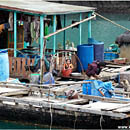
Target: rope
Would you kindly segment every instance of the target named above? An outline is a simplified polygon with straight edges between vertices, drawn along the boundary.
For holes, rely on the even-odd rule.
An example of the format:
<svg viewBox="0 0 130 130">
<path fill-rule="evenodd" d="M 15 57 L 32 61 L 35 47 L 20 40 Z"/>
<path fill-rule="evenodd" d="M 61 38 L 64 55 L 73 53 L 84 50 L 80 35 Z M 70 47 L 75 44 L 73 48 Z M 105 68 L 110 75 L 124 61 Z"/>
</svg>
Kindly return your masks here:
<svg viewBox="0 0 130 130">
<path fill-rule="evenodd" d="M 101 111 L 100 124 L 100 126 L 101 130 L 103 130 L 102 125 L 102 121 L 104 121 L 102 113 L 102 111 Z"/>
<path fill-rule="evenodd" d="M 75 130 L 76 123 L 78 115 L 76 111 L 75 113 L 75 117 L 74 126 L 74 130 Z"/>
<path fill-rule="evenodd" d="M 107 21 L 108 21 L 113 24 L 119 27 L 128 31 L 130 31 L 130 29 L 127 28 L 111 20 L 95 12 L 94 11 L 95 15 L 96 15 Z"/>
<path fill-rule="evenodd" d="M 52 129 L 53 116 L 52 114 L 51 103 L 50 104 L 50 113 L 51 119 L 50 126 L 50 130 Z"/>
</svg>

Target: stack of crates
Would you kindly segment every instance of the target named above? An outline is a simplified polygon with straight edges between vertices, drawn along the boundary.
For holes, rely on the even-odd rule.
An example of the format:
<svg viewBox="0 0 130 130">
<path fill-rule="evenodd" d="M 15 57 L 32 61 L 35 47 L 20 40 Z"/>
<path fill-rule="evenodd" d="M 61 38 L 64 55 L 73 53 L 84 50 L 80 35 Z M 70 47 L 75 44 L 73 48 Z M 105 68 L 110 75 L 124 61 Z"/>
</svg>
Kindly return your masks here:
<svg viewBox="0 0 130 130">
<path fill-rule="evenodd" d="M 104 55 L 104 59 L 105 61 L 109 61 L 119 58 L 119 55 L 117 53 L 111 52 L 105 52 Z"/>
</svg>

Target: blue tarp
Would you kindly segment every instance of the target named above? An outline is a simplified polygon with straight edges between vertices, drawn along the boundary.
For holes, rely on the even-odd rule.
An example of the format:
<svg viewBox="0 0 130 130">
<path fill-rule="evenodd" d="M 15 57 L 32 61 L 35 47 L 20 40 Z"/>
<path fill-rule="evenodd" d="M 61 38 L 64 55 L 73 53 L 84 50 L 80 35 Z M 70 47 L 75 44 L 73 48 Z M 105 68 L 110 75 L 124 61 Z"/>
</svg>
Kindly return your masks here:
<svg viewBox="0 0 130 130">
<path fill-rule="evenodd" d="M 113 92 L 114 88 L 115 87 L 113 87 L 111 82 L 105 82 L 98 80 L 84 80 L 87 81 L 91 81 L 91 83 L 89 84 L 83 84 L 82 88 L 83 86 L 83 94 L 93 95 L 96 96 L 100 96 L 105 97 L 103 96 L 111 98 L 113 95 L 114 97 L 114 93 L 111 93 L 110 90 L 112 90 Z"/>
</svg>

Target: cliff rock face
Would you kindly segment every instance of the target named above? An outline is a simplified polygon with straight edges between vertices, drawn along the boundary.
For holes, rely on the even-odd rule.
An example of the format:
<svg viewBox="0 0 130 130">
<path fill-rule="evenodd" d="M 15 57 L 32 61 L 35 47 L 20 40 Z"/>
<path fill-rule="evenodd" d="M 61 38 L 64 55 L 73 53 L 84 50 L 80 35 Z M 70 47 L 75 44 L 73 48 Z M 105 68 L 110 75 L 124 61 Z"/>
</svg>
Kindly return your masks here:
<svg viewBox="0 0 130 130">
<path fill-rule="evenodd" d="M 117 13 L 130 13 L 130 1 L 70 1 L 72 0 L 68 1 L 70 0 L 66 1 L 63 0 L 59 1 L 53 0 L 49 0 L 47 1 L 54 2 L 68 4 L 74 5 L 85 6 L 95 7 L 97 8 L 97 12 L 108 13 L 114 13 L 112 12 Z"/>
</svg>

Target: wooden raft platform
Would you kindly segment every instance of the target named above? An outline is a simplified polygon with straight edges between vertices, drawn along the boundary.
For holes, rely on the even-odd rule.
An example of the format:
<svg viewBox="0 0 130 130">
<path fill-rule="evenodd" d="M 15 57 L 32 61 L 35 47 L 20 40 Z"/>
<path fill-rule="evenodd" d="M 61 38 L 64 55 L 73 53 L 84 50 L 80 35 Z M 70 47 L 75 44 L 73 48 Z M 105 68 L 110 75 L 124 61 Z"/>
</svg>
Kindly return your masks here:
<svg viewBox="0 0 130 130">
<path fill-rule="evenodd" d="M 78 82 L 69 82 L 51 85 L 41 85 L 41 87 L 40 88 L 34 86 L 35 85 L 23 84 L 18 83 L 17 87 L 15 83 L 0 83 L 0 106 L 4 106 L 4 105 L 13 107 L 15 109 L 16 107 L 25 108 L 24 106 L 28 106 L 28 109 L 32 109 L 36 111 L 38 107 L 39 108 L 43 110 L 50 109 L 55 113 L 65 115 L 71 114 L 67 112 L 75 112 L 79 114 L 77 115 L 82 115 L 93 114 L 100 115 L 109 116 L 116 119 L 122 119 L 129 118 L 130 116 L 130 99 L 126 100 L 121 100 L 117 98 L 110 98 L 95 96 L 88 95 L 84 95 L 80 94 L 82 89 L 81 85 L 84 83 L 89 83 L 85 81 L 80 81 Z M 63 95 L 65 91 L 70 90 L 70 89 L 74 89 L 78 91 L 79 93 L 79 99 L 75 99 L 69 100 L 66 98 L 62 98 L 58 95 Z"/>
</svg>

